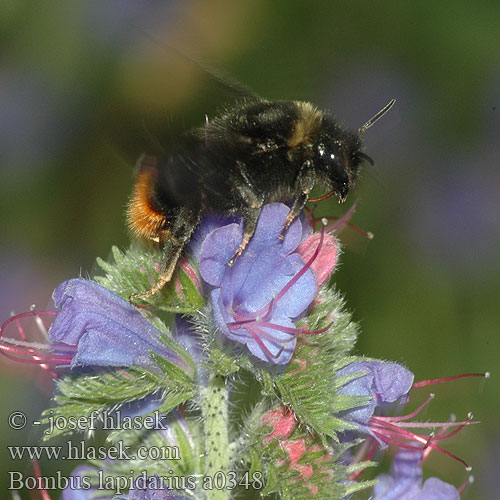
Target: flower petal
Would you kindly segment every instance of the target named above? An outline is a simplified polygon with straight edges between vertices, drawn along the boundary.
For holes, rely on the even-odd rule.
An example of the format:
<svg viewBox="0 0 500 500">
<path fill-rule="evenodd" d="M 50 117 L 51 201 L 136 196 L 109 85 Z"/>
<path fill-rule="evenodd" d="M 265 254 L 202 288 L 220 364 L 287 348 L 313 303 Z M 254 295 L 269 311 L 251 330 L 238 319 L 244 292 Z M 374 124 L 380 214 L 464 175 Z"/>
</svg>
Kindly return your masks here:
<svg viewBox="0 0 500 500">
<path fill-rule="evenodd" d="M 216 287 L 211 293 L 214 315 L 217 323 L 226 337 L 247 346 L 250 352 L 260 359 L 277 364 L 285 364 L 291 359 L 296 342 L 295 334 L 288 331 L 296 329 L 292 320 L 303 313 L 315 298 L 317 291 L 317 281 L 312 271 L 305 268 L 305 263 L 295 251 L 302 238 L 311 231 L 305 231 L 300 220 L 296 218 L 281 240 L 282 230 L 290 210 L 286 205 L 276 203 L 263 207 L 255 232 L 243 253 L 236 260 L 232 266 L 227 265 L 228 260 L 233 256 L 242 239 L 243 224 L 231 224 L 211 231 L 201 245 L 200 262 L 200 274 L 207 283 Z M 260 325 L 258 315 L 265 318 L 265 325 Z M 294 282 L 290 283 L 300 272 L 304 273 Z M 237 324 L 243 319 L 251 322 Z"/>
<path fill-rule="evenodd" d="M 68 479 L 69 482 L 67 487 L 62 491 L 61 500 L 106 500 L 107 496 L 96 496 L 97 492 L 97 489 L 89 488 L 90 484 L 90 475 L 96 470 L 89 466 L 84 464 L 75 468 Z"/>
<path fill-rule="evenodd" d="M 391 469 L 390 474 L 383 474 L 378 477 L 378 482 L 374 488 L 374 500 L 459 500 L 460 496 L 457 489 L 453 486 L 436 478 L 431 478 L 427 479 L 422 487 L 422 466 L 423 452 L 421 451 L 400 449 L 396 454 Z"/>
<path fill-rule="evenodd" d="M 318 283 L 319 288 L 327 281 L 334 270 L 337 264 L 339 252 L 339 246 L 337 240 L 332 236 L 328 234 L 324 234 L 323 239 L 323 243 L 318 255 L 312 264 L 311 269 L 314 273 Z M 310 259 L 315 252 L 319 244 L 321 237 L 320 233 L 314 233 L 302 242 L 297 248 L 297 252 L 302 258 L 306 262 Z"/>
<path fill-rule="evenodd" d="M 219 286 L 229 261 L 237 249 L 242 239 L 243 232 L 242 225 L 233 223 L 216 229 L 211 232 L 203 242 L 201 246 L 200 262 L 199 266 L 200 272 L 204 280 L 211 285 L 215 286 Z"/>
<path fill-rule="evenodd" d="M 434 477 L 426 479 L 422 489 L 421 500 L 460 500 L 460 495 L 458 491 L 454 486 L 439 479 Z"/>
<path fill-rule="evenodd" d="M 180 363 L 180 359 L 160 340 L 161 334 L 141 313 L 122 298 L 96 283 L 82 279 L 71 279 L 60 284 L 53 293 L 55 305 L 61 309 L 49 331 L 49 337 L 52 342 L 60 342 L 77 346 L 77 351 L 70 366 L 142 366 L 149 369 L 155 369 L 150 355 L 152 351 L 175 363 Z"/>
<path fill-rule="evenodd" d="M 365 405 L 342 413 L 344 419 L 361 424 L 366 424 L 373 414 L 376 407 L 389 403 L 399 401 L 406 404 L 407 395 L 412 385 L 414 377 L 412 373 L 406 368 L 396 363 L 387 363 L 379 361 L 357 361 L 348 365 L 337 372 L 337 377 L 353 374 L 357 372 L 364 372 L 366 374 L 347 383 L 339 389 L 339 394 L 362 396 L 371 396 L 372 400 Z"/>
</svg>

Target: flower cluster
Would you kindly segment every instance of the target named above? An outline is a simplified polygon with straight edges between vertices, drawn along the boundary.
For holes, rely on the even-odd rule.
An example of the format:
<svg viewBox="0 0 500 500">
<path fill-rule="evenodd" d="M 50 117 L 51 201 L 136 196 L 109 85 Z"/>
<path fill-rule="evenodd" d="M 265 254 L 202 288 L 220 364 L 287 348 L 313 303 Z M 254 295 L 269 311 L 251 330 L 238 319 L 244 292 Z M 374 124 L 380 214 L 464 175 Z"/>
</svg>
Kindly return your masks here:
<svg viewBox="0 0 500 500">
<path fill-rule="evenodd" d="M 15 314 L 3 324 L 0 334 L 0 353 L 9 358 L 39 365 L 57 380 L 57 414 L 76 418 L 119 409 L 135 418 L 156 414 L 154 428 L 115 429 L 107 435 L 110 442 L 128 439 L 132 448 L 173 446 L 182 450 L 182 457 L 131 459 L 123 464 L 107 459 L 92 466 L 118 477 L 124 470 L 136 472 L 135 481 L 119 498 L 130 500 L 179 500 L 202 497 L 208 500 L 223 500 L 242 495 L 242 484 L 200 484 L 207 477 L 216 482 L 217 470 L 226 478 L 230 471 L 245 464 L 250 472 L 264 474 L 268 482 L 246 480 L 264 495 L 279 493 L 284 499 L 318 497 L 347 498 L 367 485 L 359 477 L 373 463 L 377 451 L 394 445 L 398 449 L 390 473 L 381 475 L 373 491 L 373 499 L 458 499 L 461 490 L 434 477 L 422 482 L 422 463 L 432 449 L 468 465 L 441 445 L 473 421 L 471 416 L 460 422 L 415 422 L 416 417 L 432 398 L 404 416 L 400 413 L 409 400 L 411 389 L 421 386 L 408 369 L 395 363 L 356 358 L 350 354 L 358 333 L 338 294 L 327 286 L 339 258 L 339 245 L 334 233 L 349 223 L 355 205 L 344 216 L 316 233 L 307 218 L 296 219 L 282 236 L 290 207 L 278 203 L 264 206 L 252 239 L 233 265 L 227 265 L 243 239 L 244 223 L 236 218 L 206 217 L 198 228 L 169 293 L 138 306 L 127 300 L 146 276 L 157 271 L 158 254 L 132 248 L 124 254 L 114 250 L 115 264 L 103 263 L 105 274 L 94 281 L 77 278 L 63 282 L 53 292 L 54 310 Z M 101 499 L 94 484 L 86 489 L 65 488 L 62 500 Z M 73 472 L 75 479 L 97 471 L 84 465 Z M 189 484 L 172 483 L 172 478 L 194 478 Z M 411 429 L 440 429 L 437 433 L 419 434 Z M 32 336 L 29 321 L 38 333 Z M 245 405 L 238 400 L 244 391 Z"/>
</svg>

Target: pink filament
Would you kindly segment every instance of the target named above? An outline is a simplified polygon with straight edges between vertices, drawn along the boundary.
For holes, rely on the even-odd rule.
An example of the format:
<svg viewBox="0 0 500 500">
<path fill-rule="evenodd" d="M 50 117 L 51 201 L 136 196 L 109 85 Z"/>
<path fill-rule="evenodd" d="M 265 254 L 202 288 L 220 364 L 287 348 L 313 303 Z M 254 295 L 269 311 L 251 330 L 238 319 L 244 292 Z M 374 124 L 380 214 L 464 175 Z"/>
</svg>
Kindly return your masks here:
<svg viewBox="0 0 500 500">
<path fill-rule="evenodd" d="M 261 325 L 261 326 L 270 328 L 287 333 L 294 334 L 299 334 L 314 335 L 323 333 L 327 331 L 331 326 L 333 322 L 330 323 L 325 327 L 321 329 L 315 330 L 300 329 L 294 328 L 286 327 L 272 323 L 265 322 L 261 321 L 257 321 L 254 323 Z"/>
<path fill-rule="evenodd" d="M 369 426 L 376 437 L 388 444 L 396 445 L 401 448 L 413 450 L 425 450 L 429 448 L 435 449 L 448 456 L 460 462 L 468 469 L 468 464 L 463 460 L 445 449 L 437 445 L 436 442 L 454 436 L 467 425 L 472 424 L 470 416 L 465 421 L 456 423 L 424 423 L 394 424 L 393 421 L 386 417 L 377 417 L 375 416 L 370 419 Z M 456 426 L 457 428 L 449 433 L 441 432 L 434 436 L 423 436 L 409 431 L 404 427 L 437 427 L 440 426 L 446 428 Z M 424 446 L 418 446 L 410 444 L 405 441 L 415 441 L 420 443 Z M 418 413 L 429 400 L 415 411 Z M 409 419 L 412 415 L 407 416 Z"/>
<path fill-rule="evenodd" d="M 382 417 L 387 421 L 404 421 L 414 417 L 420 413 L 424 407 L 431 402 L 433 398 L 432 394 L 427 400 L 422 403 L 419 407 L 411 413 L 407 415 L 396 417 Z"/>
<path fill-rule="evenodd" d="M 461 495 L 464 491 L 473 481 L 473 476 L 469 476 L 465 482 L 458 488 L 458 493 Z"/>
<path fill-rule="evenodd" d="M 468 468 L 467 463 L 447 450 L 437 445 L 435 442 L 452 437 L 462 430 L 465 426 L 474 423 L 470 414 L 464 422 L 422 423 L 414 423 L 393 425 L 388 422 L 402 419 L 406 420 L 420 413 L 423 407 L 427 405 L 432 398 L 432 395 L 412 413 L 402 417 L 372 417 L 370 420 L 370 427 L 376 437 L 388 444 L 395 445 L 400 448 L 418 451 L 422 451 L 422 462 L 425 460 L 433 449 L 437 450 L 446 455 L 458 461 Z M 370 460 L 373 456 L 377 447 L 377 440 L 370 436 L 363 444 L 352 461 L 352 464 Z M 442 427 L 436 435 L 422 436 L 400 429 L 405 425 L 412 427 Z M 356 480 L 363 474 L 364 469 L 352 473 L 349 477 L 350 480 Z M 423 446 L 418 446 L 409 444 L 404 440 L 421 442 Z M 457 428 L 450 432 L 446 433 L 446 429 L 455 425 Z M 459 490 L 460 493 L 464 490 L 468 483 L 466 481 Z"/>
<path fill-rule="evenodd" d="M 484 373 L 467 373 L 465 374 L 461 374 L 453 376 L 445 377 L 441 378 L 429 379 L 416 382 L 412 385 L 412 388 L 418 388 L 430 385 L 433 385 L 447 382 L 463 378 L 474 377 L 481 377 L 486 378 L 488 374 Z"/>
<path fill-rule="evenodd" d="M 371 437 L 365 441 L 356 455 L 351 463 L 353 464 L 370 461 L 373 456 L 377 448 L 377 441 Z M 356 480 L 364 473 L 365 469 L 361 469 L 352 473 L 348 478 L 349 480 L 354 481 Z"/>
<path fill-rule="evenodd" d="M 285 347 L 283 345 L 276 355 L 273 355 L 265 345 L 257 333 L 252 330 L 254 329 L 250 329 L 249 331 L 252 337 L 257 343 L 267 357 L 271 358 L 276 359 L 280 356 L 283 351 Z M 259 332 L 260 334 L 265 333 L 263 332 Z"/>
<path fill-rule="evenodd" d="M 40 480 L 43 485 L 43 481 L 41 477 L 41 473 L 39 465 L 37 459 L 32 460 L 35 477 Z M 51 500 L 50 496 L 44 486 L 42 486 L 42 489 L 37 491 L 39 491 L 42 498 L 42 500 Z"/>
<path fill-rule="evenodd" d="M 319 254 L 320 251 L 323 244 L 325 228 L 323 226 L 321 232 L 320 240 L 317 247 L 315 251 L 311 257 L 308 261 L 301 269 L 282 289 L 273 299 L 270 303 L 262 308 L 258 311 L 251 315 L 255 317 L 259 316 L 264 313 L 266 309 L 269 311 L 275 301 L 276 302 L 282 298 L 287 291 L 304 275 L 311 266 Z"/>
<path fill-rule="evenodd" d="M 0 330 L 0 354 L 4 355 L 8 359 L 27 364 L 34 364 L 39 365 L 50 373 L 54 377 L 58 375 L 51 368 L 52 366 L 65 365 L 70 364 L 76 351 L 76 347 L 63 344 L 42 344 L 28 341 L 28 337 L 20 321 L 22 318 L 34 318 L 41 321 L 43 329 L 47 329 L 47 324 L 43 321 L 43 317 L 57 316 L 58 311 L 31 311 L 18 314 L 5 321 Z M 5 337 L 6 328 L 12 323 L 16 325 L 17 332 L 21 340 Z"/>
<path fill-rule="evenodd" d="M 345 221 L 342 223 L 350 227 L 355 231 L 361 234 L 366 238 L 369 239 L 373 239 L 374 236 L 373 233 L 365 231 L 359 227 L 349 221 Z M 314 219 L 315 223 L 324 218 L 328 220 L 329 221 L 337 221 L 341 218 L 337 217 L 327 216 L 328 217 L 323 217 L 319 219 Z M 336 231 L 338 232 L 341 228 L 336 228 L 332 231 Z"/>
<path fill-rule="evenodd" d="M 360 200 L 359 201 L 359 197 L 354 203 L 343 215 L 330 225 L 326 227 L 326 232 L 329 233 L 337 231 L 343 227 L 344 225 L 348 224 L 350 219 L 355 211 L 358 204 Z"/>
<path fill-rule="evenodd" d="M 314 208 L 310 210 L 308 214 L 308 218 L 312 226 L 315 227 L 316 223 L 324 219 L 334 222 L 331 225 L 327 227 L 326 231 L 329 233 L 335 232 L 337 233 L 341 231 L 344 226 L 348 226 L 365 237 L 369 239 L 373 239 L 373 235 L 371 232 L 367 232 L 350 222 L 349 220 L 352 216 L 360 200 L 359 201 L 359 197 L 354 203 L 342 216 L 338 217 L 326 216 L 328 217 L 320 217 L 316 218 L 313 214 Z"/>
</svg>

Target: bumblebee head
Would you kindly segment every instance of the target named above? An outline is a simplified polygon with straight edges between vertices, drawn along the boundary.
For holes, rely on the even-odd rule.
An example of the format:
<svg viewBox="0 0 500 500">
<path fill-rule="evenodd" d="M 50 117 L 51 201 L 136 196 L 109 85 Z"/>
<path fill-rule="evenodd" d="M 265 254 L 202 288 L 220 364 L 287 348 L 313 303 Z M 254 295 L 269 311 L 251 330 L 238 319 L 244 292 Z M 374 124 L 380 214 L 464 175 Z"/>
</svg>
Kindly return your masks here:
<svg viewBox="0 0 500 500">
<path fill-rule="evenodd" d="M 353 132 L 342 129 L 331 117 L 325 115 L 323 121 L 322 128 L 322 132 L 313 148 L 313 161 L 317 175 L 321 182 L 331 190 L 329 194 L 330 196 L 335 194 L 342 202 L 345 199 L 350 189 L 354 187 L 358 176 L 359 166 L 364 157 L 360 150 L 361 148 L 361 141 L 359 135 Z"/>
<path fill-rule="evenodd" d="M 369 120 L 356 132 L 342 129 L 330 115 L 323 115 L 320 131 L 318 138 L 313 148 L 313 160 L 317 174 L 329 188 L 330 192 L 319 199 L 324 199 L 335 194 L 339 197 L 340 201 L 344 201 L 350 189 L 354 187 L 358 176 L 360 163 L 367 161 L 373 166 L 373 160 L 362 151 L 362 139 L 365 132 L 379 119 L 388 112 L 395 103 L 394 98 L 381 110 Z"/>
</svg>

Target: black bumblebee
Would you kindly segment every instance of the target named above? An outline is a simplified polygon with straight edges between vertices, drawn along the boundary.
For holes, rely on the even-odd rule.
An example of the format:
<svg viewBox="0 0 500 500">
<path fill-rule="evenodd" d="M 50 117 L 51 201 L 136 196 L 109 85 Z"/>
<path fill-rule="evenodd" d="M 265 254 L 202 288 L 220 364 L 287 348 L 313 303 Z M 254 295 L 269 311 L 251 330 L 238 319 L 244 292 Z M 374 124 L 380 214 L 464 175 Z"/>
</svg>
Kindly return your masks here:
<svg viewBox="0 0 500 500">
<path fill-rule="evenodd" d="M 163 267 L 157 284 L 150 291 L 133 296 L 144 298 L 156 293 L 171 279 L 177 262 L 203 215 L 214 212 L 228 215 L 241 214 L 244 219 L 244 237 L 228 266 L 243 252 L 254 231 L 263 204 L 278 201 L 292 202 L 292 207 L 283 228 L 284 233 L 307 203 L 314 186 L 324 187 L 328 192 L 316 200 L 336 195 L 342 202 L 356 183 L 361 162 L 365 160 L 374 163 L 362 150 L 362 136 L 369 127 L 392 107 L 394 99 L 357 131 L 344 130 L 329 114 L 320 111 L 310 103 L 297 101 L 269 101 L 258 98 L 245 98 L 221 112 L 213 119 L 206 118 L 205 124 L 186 133 L 170 153 L 146 154 L 139 159 L 135 187 L 128 209 L 129 226 L 137 237 L 158 242 L 164 254 Z"/>
</svg>

